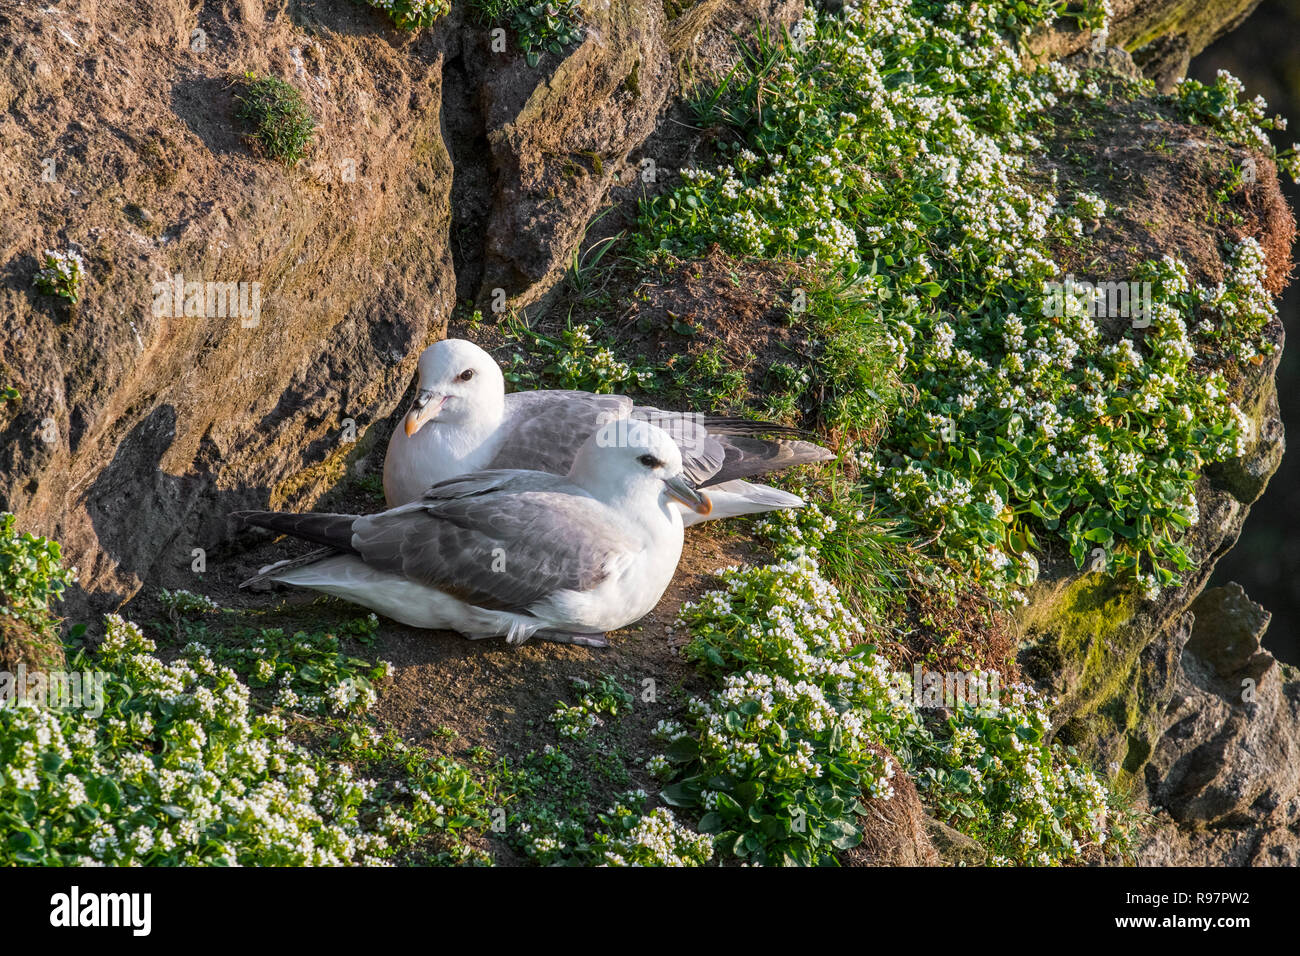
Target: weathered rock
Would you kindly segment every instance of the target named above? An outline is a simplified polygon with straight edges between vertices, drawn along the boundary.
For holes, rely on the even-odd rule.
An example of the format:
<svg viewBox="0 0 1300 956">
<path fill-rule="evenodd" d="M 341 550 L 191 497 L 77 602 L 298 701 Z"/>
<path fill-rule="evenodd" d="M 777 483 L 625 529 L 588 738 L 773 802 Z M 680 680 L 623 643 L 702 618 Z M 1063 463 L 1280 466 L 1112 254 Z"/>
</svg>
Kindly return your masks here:
<svg viewBox="0 0 1300 956">
<path fill-rule="evenodd" d="M 669 60 L 664 40 L 662 6 L 654 0 L 612 0 L 587 11 L 586 33 L 582 43 L 547 76 L 518 59 L 510 65 L 483 71 L 482 102 L 495 171 L 495 197 L 487 225 L 482 296 L 491 299 L 493 289 L 502 289 L 514 306 L 525 306 L 536 300 L 559 277 L 628 153 L 652 132 L 656 119 L 671 90 Z"/>
<path fill-rule="evenodd" d="M 591 220 L 626 171 L 628 156 L 652 134 L 670 101 L 690 80 L 724 69 L 736 55 L 733 34 L 793 23 L 803 6 L 790 0 L 708 0 L 669 22 L 659 0 L 605 0 L 586 9 L 586 34 L 581 44 L 548 72 L 529 67 L 522 57 L 493 57 L 483 43 L 466 51 L 467 74 L 478 78 L 485 136 L 491 150 L 494 183 L 491 207 L 483 233 L 482 275 L 476 292 L 480 304 L 521 309 L 538 301 L 569 266 Z"/>
<path fill-rule="evenodd" d="M 1255 815 L 1265 819 L 1300 796 L 1300 684 L 1259 644 L 1271 615 L 1248 599 L 1238 584 L 1205 591 L 1191 607 L 1196 619 L 1191 638 L 1184 648 L 1174 692 L 1164 716 L 1166 727 L 1145 773 L 1153 804 L 1166 808 L 1176 822 L 1200 826 L 1227 823 Z"/>
<path fill-rule="evenodd" d="M 446 243 L 450 165 L 439 131 L 441 49 L 433 36 L 406 41 L 377 14 L 345 5 L 300 12 L 298 23 L 251 0 L 231 10 L 117 0 L 88 11 L 8 7 L 0 16 L 0 257 L 6 270 L 0 281 L 0 378 L 20 390 L 21 402 L 0 408 L 0 507 L 18 512 L 22 527 L 59 539 L 84 588 L 64 610 L 74 615 L 89 594 L 103 607 L 130 595 L 144 576 L 163 582 L 190 569 L 192 548 L 209 548 L 222 536 L 225 512 L 241 506 L 304 504 L 326 488 L 358 445 L 344 440 L 390 410 L 404 391 L 418 347 L 442 334 L 455 292 Z M 285 77 L 300 90 L 319 122 L 315 151 L 294 171 L 254 155 L 242 140 L 232 113 L 238 78 L 248 70 Z M 243 283 L 250 312 L 256 282 L 261 308 L 255 316 L 165 314 L 154 285 L 179 274 L 184 282 Z M 90 271 L 77 306 L 39 294 L 31 286 L 42 249 L 80 248 Z M 202 295 L 192 311 L 210 310 Z"/>
<path fill-rule="evenodd" d="M 1182 656 L 1173 695 L 1163 719 L 1165 729 L 1144 774 L 1150 803 L 1159 810 L 1156 827 L 1149 833 L 1138 855 L 1143 862 L 1158 865 L 1295 865 L 1300 859 L 1300 742 L 1300 672 L 1276 661 L 1260 644 L 1270 614 L 1250 600 L 1236 583 L 1204 592 L 1191 607 L 1196 619 Z"/>
<path fill-rule="evenodd" d="M 1111 0 L 1112 16 L 1106 43 L 1129 51 L 1148 78 L 1154 79 L 1162 92 L 1168 92 L 1185 73 L 1190 60 L 1219 37 L 1235 28 L 1258 6 L 1259 0 Z M 1061 59 L 1093 45 L 1092 31 L 1080 29 L 1064 21 L 1059 21 L 1038 31 L 1029 41 L 1029 54 L 1039 61 Z"/>
<path fill-rule="evenodd" d="M 984 866 L 988 860 L 988 851 L 982 844 L 970 837 L 928 816 L 924 823 L 929 840 L 943 863 L 952 866 Z"/>
<path fill-rule="evenodd" d="M 1068 56 L 1062 61 L 1067 65 L 1076 69 L 1102 70 L 1135 80 L 1143 79 L 1143 73 L 1130 54 L 1122 48 L 1115 46 L 1105 46 L 1097 49 L 1090 46 Z"/>
</svg>

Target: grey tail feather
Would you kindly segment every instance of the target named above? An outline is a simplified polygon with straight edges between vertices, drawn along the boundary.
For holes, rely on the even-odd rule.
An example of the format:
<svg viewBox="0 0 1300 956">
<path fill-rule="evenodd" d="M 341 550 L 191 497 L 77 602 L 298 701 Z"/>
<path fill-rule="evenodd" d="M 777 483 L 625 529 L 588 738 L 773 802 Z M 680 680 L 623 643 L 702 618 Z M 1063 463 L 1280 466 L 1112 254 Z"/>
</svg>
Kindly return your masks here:
<svg viewBox="0 0 1300 956">
<path fill-rule="evenodd" d="M 699 487 L 707 487 L 731 480 L 749 478 L 798 465 L 832 460 L 836 455 L 828 449 L 805 441 L 755 439 L 744 436 L 737 436 L 727 442 L 727 456 L 720 469 Z"/>
<path fill-rule="evenodd" d="M 719 435 L 776 435 L 791 438 L 802 438 L 815 437 L 811 432 L 791 426 L 730 416 L 721 416 L 705 415 L 702 422 L 709 432 Z"/>
<path fill-rule="evenodd" d="M 253 584 L 272 579 L 283 572 L 313 564 L 325 558 L 339 553 L 336 549 L 323 547 L 314 550 L 297 558 L 279 561 L 261 568 L 257 574 L 240 583 L 239 587 L 243 588 Z"/>
<path fill-rule="evenodd" d="M 317 544 L 347 552 L 354 552 L 351 546 L 352 526 L 359 516 L 321 513 L 309 513 L 299 514 L 263 511 L 234 512 L 230 515 L 248 523 L 281 533 L 299 537 Z"/>
</svg>

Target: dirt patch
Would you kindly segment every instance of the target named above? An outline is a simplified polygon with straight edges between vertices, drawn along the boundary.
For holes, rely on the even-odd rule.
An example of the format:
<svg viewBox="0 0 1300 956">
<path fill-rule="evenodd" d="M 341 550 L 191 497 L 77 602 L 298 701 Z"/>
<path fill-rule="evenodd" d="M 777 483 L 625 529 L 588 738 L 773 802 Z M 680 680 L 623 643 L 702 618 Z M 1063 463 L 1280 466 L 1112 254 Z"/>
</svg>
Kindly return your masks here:
<svg viewBox="0 0 1300 956">
<path fill-rule="evenodd" d="M 931 866 L 940 864 L 939 855 L 927 835 L 926 814 L 915 785 L 898 767 L 898 760 L 883 746 L 875 745 L 869 749 L 890 762 L 896 769 L 892 780 L 893 794 L 889 799 L 870 798 L 863 801 L 868 811 L 860 817 L 864 836 L 862 843 L 841 855 L 844 865 L 857 867 L 874 866 Z"/>
<path fill-rule="evenodd" d="M 906 593 L 905 623 L 899 632 L 880 634 L 875 638 L 889 659 L 898 666 L 910 668 L 916 665 L 943 671 L 995 670 L 1006 684 L 1022 679 L 1016 658 L 1017 640 L 1012 634 L 1010 613 L 996 605 L 990 598 L 973 589 L 961 591 L 953 602 L 918 584 L 914 584 Z"/>
<path fill-rule="evenodd" d="M 710 409 L 714 411 L 736 410 L 744 396 L 760 396 L 781 386 L 771 378 L 774 365 L 802 366 L 819 351 L 817 341 L 792 313 L 790 299 L 797 272 L 788 264 L 738 259 L 713 246 L 703 258 L 688 260 L 667 259 L 662 265 L 640 270 L 623 266 L 607 271 L 600 288 L 579 293 L 568 287 L 535 326 L 539 331 L 554 332 L 569 323 L 602 322 L 601 337 L 619 353 L 664 369 L 670 378 L 663 386 L 669 397 L 683 400 L 689 397 L 682 383 L 685 375 L 719 382 L 718 401 L 735 407 Z"/>
</svg>

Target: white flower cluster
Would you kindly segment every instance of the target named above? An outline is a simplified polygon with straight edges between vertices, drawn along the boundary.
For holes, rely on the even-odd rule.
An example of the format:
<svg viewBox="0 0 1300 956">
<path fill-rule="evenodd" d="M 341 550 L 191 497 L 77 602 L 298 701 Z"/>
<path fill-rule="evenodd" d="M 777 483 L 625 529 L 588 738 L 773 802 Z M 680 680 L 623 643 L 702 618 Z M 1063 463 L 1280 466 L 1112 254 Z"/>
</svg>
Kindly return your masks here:
<svg viewBox="0 0 1300 956">
<path fill-rule="evenodd" d="M 374 798 L 376 783 L 355 777 L 347 765 L 333 765 L 320 773 L 321 761 L 284 737 L 284 722 L 274 715 L 260 716 L 251 711 L 249 691 L 234 672 L 204 656 L 165 664 L 153 656 L 154 644 L 132 623 L 112 614 L 106 618 L 107 633 L 97 652 L 100 665 L 133 690 L 129 721 L 115 716 L 100 721 L 74 710 L 53 711 L 27 703 L 0 711 L 0 799 L 8 787 L 31 793 L 53 828 L 50 836 L 63 853 L 110 865 L 141 864 L 165 853 L 183 864 L 265 862 L 299 865 L 329 865 L 374 862 L 388 850 L 388 837 L 410 831 L 410 825 L 389 813 L 389 827 L 363 828 L 356 811 Z M 97 813 L 91 818 L 71 813 L 93 799 Z M 61 766 L 56 780 L 43 772 L 56 760 Z"/>
<path fill-rule="evenodd" d="M 41 290 L 47 293 L 61 295 L 75 302 L 77 298 L 77 288 L 87 274 L 87 270 L 84 261 L 79 253 L 72 249 L 62 252 L 47 249 L 44 253 L 43 264 L 33 281 Z"/>
<path fill-rule="evenodd" d="M 159 592 L 159 602 L 169 610 L 180 614 L 189 613 L 206 613 L 220 610 L 220 606 L 210 598 L 205 595 L 200 595 L 184 589 L 178 589 L 170 591 L 164 589 Z"/>
<path fill-rule="evenodd" d="M 863 791 L 874 798 L 890 799 L 897 769 L 892 761 L 871 762 L 871 744 L 895 744 L 921 762 L 914 777 L 922 787 L 939 788 L 939 795 L 968 801 L 974 818 L 985 804 L 1003 803 L 996 845 L 1007 862 L 1046 864 L 1077 861 L 1088 846 L 1100 846 L 1108 839 L 1109 797 L 1099 778 L 1044 742 L 1051 730 L 1048 708 L 1055 704 L 1022 683 L 1005 688 L 997 705 L 959 703 L 948 723 L 948 739 L 935 742 L 909 694 L 893 693 L 893 676 L 883 656 L 854 650 L 862 626 L 845 611 L 833 587 L 822 579 L 812 558 L 805 555 L 776 565 L 727 569 L 721 573 L 727 587 L 683 607 L 681 624 L 725 654 L 751 663 L 743 672 L 726 674 L 721 688 L 706 699 L 693 699 L 690 704 L 706 772 L 763 782 L 766 789 L 802 787 L 825 776 L 834 734 L 836 756 L 852 755 L 876 769 L 862 776 Z M 725 803 L 721 791 L 706 788 L 699 796 L 704 809 L 715 813 Z M 944 782 L 959 772 L 965 781 L 957 791 L 946 791 Z M 1014 849 L 1002 847 L 1008 831 L 1025 834 Z M 945 771 L 931 776 L 926 767 Z M 663 730 L 676 735 L 675 724 Z"/>
<path fill-rule="evenodd" d="M 602 695 L 597 691 L 586 692 L 575 705 L 559 703 L 549 719 L 555 724 L 559 735 L 573 739 L 579 739 L 584 737 L 597 727 L 604 725 L 600 714 L 615 715 L 619 712 L 620 703 L 617 693 L 627 694 L 616 689 L 615 693 Z M 586 682 L 576 681 L 575 685 L 582 690 L 587 690 Z"/>
<path fill-rule="evenodd" d="M 1094 194 L 1086 192 L 1080 192 L 1076 195 L 1075 207 L 1082 216 L 1095 220 L 1100 219 L 1106 214 L 1107 206 L 1105 200 Z"/>
<path fill-rule="evenodd" d="M 711 860 L 713 855 L 713 840 L 711 836 L 700 834 L 677 822 L 671 810 L 661 807 L 646 813 L 638 813 L 633 805 L 644 803 L 644 791 L 637 791 L 622 796 L 609 811 L 608 815 L 621 820 L 636 817 L 635 822 L 606 843 L 603 853 L 603 866 L 663 866 L 667 867 L 700 866 Z"/>
</svg>

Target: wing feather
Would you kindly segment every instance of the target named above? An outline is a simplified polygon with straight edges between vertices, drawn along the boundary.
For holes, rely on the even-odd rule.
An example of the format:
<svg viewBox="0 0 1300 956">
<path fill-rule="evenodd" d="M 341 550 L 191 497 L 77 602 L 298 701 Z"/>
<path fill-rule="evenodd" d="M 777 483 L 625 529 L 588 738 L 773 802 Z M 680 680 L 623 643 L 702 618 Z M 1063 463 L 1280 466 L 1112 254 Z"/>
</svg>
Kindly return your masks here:
<svg viewBox="0 0 1300 956">
<path fill-rule="evenodd" d="M 535 469 L 565 476 L 582 444 L 600 427 L 623 416 L 649 422 L 665 430 L 678 443 L 687 477 L 698 485 L 706 486 L 740 478 L 751 477 L 803 463 L 829 460 L 834 454 L 820 446 L 792 438 L 802 433 L 787 426 L 687 412 L 666 411 L 653 406 L 635 405 L 628 397 L 567 390 L 544 390 L 507 395 L 510 416 L 496 455 L 488 466 L 493 469 Z M 762 438 L 766 434 L 780 437 Z"/>
<path fill-rule="evenodd" d="M 425 498 L 419 508 L 397 510 L 359 519 L 353 525 L 352 546 L 367 564 L 438 588 L 480 607 L 521 612 L 537 601 L 558 590 L 588 591 L 599 585 L 623 557 L 642 548 L 634 536 L 622 529 L 616 515 L 589 497 L 552 489 L 498 491 L 476 496 Z"/>
</svg>

